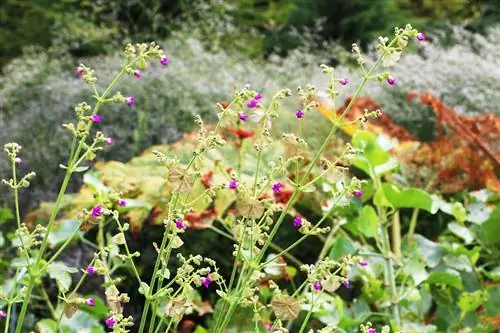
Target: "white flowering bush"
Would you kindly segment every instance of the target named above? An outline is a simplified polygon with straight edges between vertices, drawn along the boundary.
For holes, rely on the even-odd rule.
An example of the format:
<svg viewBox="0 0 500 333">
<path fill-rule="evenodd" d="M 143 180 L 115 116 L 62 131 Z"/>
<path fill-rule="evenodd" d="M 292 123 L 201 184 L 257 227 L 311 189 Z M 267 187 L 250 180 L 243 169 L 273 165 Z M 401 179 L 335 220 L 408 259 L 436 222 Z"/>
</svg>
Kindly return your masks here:
<svg viewBox="0 0 500 333">
<path fill-rule="evenodd" d="M 419 120 L 419 116 L 399 107 L 402 99 L 406 99 L 406 93 L 410 90 L 418 92 L 427 91 L 436 96 L 459 112 L 469 114 L 476 114 L 488 111 L 500 115 L 500 109 L 498 105 L 500 101 L 500 82 L 499 77 L 500 59 L 498 55 L 500 51 L 500 27 L 494 27 L 489 30 L 486 35 L 475 34 L 456 27 L 453 32 L 454 45 L 444 47 L 440 41 L 444 36 L 436 36 L 424 45 L 420 45 L 415 53 L 409 55 L 403 59 L 394 67 L 393 72 L 398 80 L 398 89 L 386 89 L 371 92 L 372 97 L 383 103 L 387 112 L 397 119 L 404 119 Z"/>
</svg>

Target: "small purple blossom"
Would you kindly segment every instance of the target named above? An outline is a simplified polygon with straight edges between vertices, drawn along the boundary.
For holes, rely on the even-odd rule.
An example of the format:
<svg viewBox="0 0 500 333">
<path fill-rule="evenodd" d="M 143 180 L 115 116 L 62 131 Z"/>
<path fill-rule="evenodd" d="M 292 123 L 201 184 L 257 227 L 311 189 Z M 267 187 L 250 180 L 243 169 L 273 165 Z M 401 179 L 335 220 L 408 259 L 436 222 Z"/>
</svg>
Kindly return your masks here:
<svg viewBox="0 0 500 333">
<path fill-rule="evenodd" d="M 239 185 L 237 181 L 233 180 L 231 180 L 228 186 L 229 189 L 236 189 L 238 186 Z"/>
<path fill-rule="evenodd" d="M 76 69 L 75 73 L 76 77 L 80 78 L 81 77 L 82 77 L 84 71 L 83 67 L 79 66 Z"/>
<path fill-rule="evenodd" d="M 350 283 L 349 279 L 347 279 L 343 282 L 343 286 L 346 288 L 349 288 L 350 287 Z"/>
<path fill-rule="evenodd" d="M 246 105 L 249 109 L 255 108 L 259 105 L 259 101 L 257 99 L 253 98 L 254 99 L 249 100 Z"/>
<path fill-rule="evenodd" d="M 129 96 L 125 98 L 125 103 L 130 106 L 131 106 L 135 104 L 135 97 L 133 96 Z"/>
<path fill-rule="evenodd" d="M 246 113 L 240 112 L 239 115 L 239 119 L 242 121 L 247 121 L 248 119 L 248 115 L 244 114 Z"/>
<path fill-rule="evenodd" d="M 349 82 L 348 78 L 344 78 L 340 80 L 339 79 L 339 83 L 344 86 L 348 84 L 349 84 Z"/>
<path fill-rule="evenodd" d="M 133 71 L 133 75 L 138 79 L 139 79 L 143 76 L 142 75 L 141 71 L 136 69 L 136 70 Z"/>
<path fill-rule="evenodd" d="M 296 118 L 300 119 L 303 118 L 304 114 L 304 112 L 300 109 L 298 109 L 295 114 L 296 114 Z"/>
<path fill-rule="evenodd" d="M 16 157 L 14 160 L 15 163 L 17 164 L 21 164 L 22 163 L 22 159 L 20 157 Z"/>
<path fill-rule="evenodd" d="M 283 185 L 281 182 L 277 182 L 272 185 L 272 189 L 274 193 L 280 193 L 281 191 L 281 187 L 282 189 Z"/>
<path fill-rule="evenodd" d="M 85 303 L 86 303 L 86 305 L 90 307 L 94 307 L 95 306 L 95 302 L 93 298 L 88 298 Z"/>
<path fill-rule="evenodd" d="M 367 333 L 377 333 L 377 330 L 374 328 L 369 328 L 367 331 Z"/>
<path fill-rule="evenodd" d="M 314 290 L 319 292 L 320 291 L 322 290 L 322 284 L 318 281 L 317 281 L 313 283 L 313 288 Z"/>
<path fill-rule="evenodd" d="M 254 97 L 255 100 L 260 101 L 263 97 L 263 95 L 259 93 L 257 93 Z"/>
<path fill-rule="evenodd" d="M 169 62 L 169 58 L 165 55 L 163 55 L 160 59 L 160 64 L 164 66 L 168 66 Z"/>
<path fill-rule="evenodd" d="M 98 217 L 102 215 L 103 211 L 103 206 L 99 205 L 97 205 L 93 207 L 91 211 L 91 216 L 96 217 Z"/>
<path fill-rule="evenodd" d="M 182 219 L 177 219 L 175 222 L 176 228 L 179 229 L 184 229 L 185 227 L 184 223 L 183 223 Z"/>
<path fill-rule="evenodd" d="M 359 190 L 357 190 L 353 192 L 354 196 L 358 197 L 356 198 L 361 198 L 363 195 L 363 191 Z"/>
<path fill-rule="evenodd" d="M 271 331 L 273 327 L 273 324 L 269 322 L 265 322 L 267 323 L 264 323 L 264 327 L 269 331 Z"/>
<path fill-rule="evenodd" d="M 5 311 L 1 310 L 0 311 L 0 318 L 3 318 L 7 317 L 7 313 Z"/>
<path fill-rule="evenodd" d="M 93 114 L 91 117 L 92 122 L 95 123 L 100 123 L 102 120 L 102 116 L 98 114 Z"/>
<path fill-rule="evenodd" d="M 424 33 L 420 32 L 419 32 L 416 37 L 417 39 L 418 40 L 422 42 L 426 40 L 426 37 Z"/>
<path fill-rule="evenodd" d="M 300 216 L 296 216 L 295 218 L 294 216 L 293 222 L 293 226 L 297 228 L 300 228 L 302 226 L 303 222 L 301 217 Z"/>
<path fill-rule="evenodd" d="M 121 308 L 124 308 L 126 303 L 124 301 L 120 301 L 120 304 Z"/>
<path fill-rule="evenodd" d="M 112 328 L 116 325 L 116 321 L 114 317 L 115 316 L 111 316 L 105 319 L 105 323 L 108 328 Z"/>
<path fill-rule="evenodd" d="M 368 265 L 368 262 L 364 260 L 363 260 L 359 262 L 359 265 L 362 267 L 364 267 Z"/>
<path fill-rule="evenodd" d="M 89 275 L 93 275 L 97 272 L 96 271 L 95 267 L 91 266 L 89 266 L 86 270 L 86 271 Z"/>
<path fill-rule="evenodd" d="M 122 207 L 126 207 L 127 205 L 127 201 L 124 199 L 119 199 L 118 201 L 118 205 Z"/>
<path fill-rule="evenodd" d="M 113 143 L 114 142 L 112 137 L 108 137 L 106 140 L 106 142 L 108 145 L 112 145 Z"/>
<path fill-rule="evenodd" d="M 396 84 L 397 83 L 397 79 L 394 76 L 390 75 L 387 79 L 387 83 L 392 86 Z"/>
<path fill-rule="evenodd" d="M 208 288 L 212 281 L 210 277 L 208 276 L 204 277 L 202 277 L 201 280 L 201 284 L 206 288 Z"/>
</svg>

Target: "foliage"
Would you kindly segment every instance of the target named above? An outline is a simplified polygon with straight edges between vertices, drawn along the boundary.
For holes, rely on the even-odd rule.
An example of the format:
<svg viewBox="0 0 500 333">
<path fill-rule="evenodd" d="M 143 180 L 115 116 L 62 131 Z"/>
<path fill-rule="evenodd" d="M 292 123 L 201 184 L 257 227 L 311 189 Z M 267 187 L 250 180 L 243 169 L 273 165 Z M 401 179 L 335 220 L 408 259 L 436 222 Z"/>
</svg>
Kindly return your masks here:
<svg viewBox="0 0 500 333">
<path fill-rule="evenodd" d="M 375 78 L 393 85 L 389 72 L 379 71 L 378 64 L 392 62 L 417 32 L 410 26 L 397 30 L 394 40 L 379 39 L 379 59 L 369 65 L 357 46 L 352 47 L 363 75 L 353 95 L 338 112 L 330 113 L 329 132 L 315 143 L 310 139 L 316 126 L 305 126 L 325 111 L 318 98 L 329 98 L 328 105 L 334 105 L 346 84 L 333 67 L 320 66 L 328 82 L 321 94 L 312 86 L 299 87 L 293 122 L 285 113 L 283 125 L 274 125 L 287 106 L 282 102 L 293 93 L 288 89 L 280 89 L 271 98 L 247 87 L 234 91 L 231 102 L 217 103 L 217 123 L 207 127 L 198 115 L 195 119 L 198 130 L 175 145 L 155 147 L 127 163 L 96 163 L 96 171 L 84 174 L 85 185 L 77 195 L 65 196 L 71 174 L 85 172 L 110 140 L 102 131 L 92 132 L 103 120 L 98 112 L 108 103 L 135 105 L 135 99 L 115 91 L 117 81 L 124 76 L 142 78 L 158 72 L 154 66 L 141 73 L 150 57 L 158 57 L 164 66 L 168 61 L 156 44 L 127 45 L 124 63 L 107 88 L 100 86 L 92 68 L 80 64 L 76 75 L 91 87 L 96 104 L 79 103 L 75 108 L 76 122 L 63 125 L 73 136 L 68 162 L 59 166 L 66 172 L 56 202 L 48 203 L 21 223 L 18 192 L 29 185 L 35 175 L 31 172 L 18 179 L 17 166 L 24 163 L 19 145 L 11 143 L 5 145 L 13 177 L 2 182 L 14 192 L 16 229 L 8 238 L 9 248 L 17 249 L 17 256 L 6 262 L 3 275 L 11 277 L 3 281 L 0 306 L 5 306 L 6 328 L 10 319 L 16 321 L 16 332 L 32 328 L 25 318 L 30 302 L 39 303 L 32 295 L 39 292 L 47 310 L 36 324 L 38 331 L 81 330 L 103 331 L 96 321 L 105 319 L 105 324 L 116 333 L 128 332 L 135 322 L 139 332 L 176 329 L 187 314 L 202 316 L 214 310 L 213 318 L 196 330 L 214 332 L 246 330 L 280 332 L 313 330 L 322 333 L 340 331 L 370 333 L 388 323 L 394 331 L 417 332 L 469 329 L 492 331 L 497 322 L 496 289 L 489 285 L 497 280 L 499 197 L 490 192 L 463 194 L 455 200 L 411 186 L 412 182 L 399 168 L 405 163 L 393 157 L 380 135 L 355 128 L 382 115 L 380 110 L 365 109 L 359 114 L 358 98 L 366 82 Z M 234 258 L 233 271 L 225 273 L 215 261 L 205 256 L 177 252 L 186 244 L 188 231 L 216 232 L 232 241 L 235 249 L 227 255 Z M 150 273 L 138 264 L 144 244 L 135 251 L 132 238 L 159 226 L 163 238 L 154 244 L 153 267 Z M 95 254 L 87 265 L 75 269 L 59 258 L 75 239 L 88 245 Z M 456 132 L 460 119 L 431 96 L 422 95 L 422 102 L 431 104 Z M 312 237 L 322 248 L 304 263 L 293 254 L 304 251 L 302 242 Z M 85 280 L 103 280 L 103 296 L 78 295 Z M 428 219 L 440 221 L 439 242 L 429 240 L 425 226 Z M 219 297 L 213 307 L 203 302 L 198 287 L 214 290 Z M 339 128 L 352 135 L 350 145 L 335 137 Z M 276 244 L 284 233 L 293 235 L 292 244 Z M 134 294 L 123 292 L 127 281 L 133 285 Z M 132 312 L 143 298 L 142 315 Z M 46 284 L 55 288 L 52 297 L 46 292 Z M 384 116 L 380 123 L 397 126 Z M 19 305 L 21 309 L 14 317 L 12 309 Z M 363 180 L 354 177 L 348 171 L 356 172 Z M 387 333 L 391 328 L 385 325 L 381 331 Z"/>
<path fill-rule="evenodd" d="M 150 58 L 159 58 L 162 66 L 168 65 L 169 59 L 156 44 L 126 45 L 125 62 L 106 88 L 100 85 L 94 69 L 81 63 L 75 72 L 91 89 L 94 103 L 81 102 L 75 106 L 76 122 L 62 124 L 73 135 L 68 162 L 59 166 L 66 172 L 59 193 L 46 224 L 22 224 L 19 209 L 19 191 L 29 186 L 36 173 L 30 172 L 18 179 L 17 166 L 23 163 L 20 144 L 9 143 L 4 146 L 12 169 L 12 177 L 2 181 L 14 193 L 16 228 L 9 244 L 18 250 L 19 257 L 12 260 L 7 273 L 14 278 L 1 295 L 7 311 L 1 315 L 16 322 L 16 333 L 22 332 L 33 291 L 40 292 L 53 320 L 38 322 L 38 329 L 58 330 L 66 325 L 62 318 L 75 322 L 81 306 L 96 307 L 96 299 L 81 297 L 78 292 L 84 281 L 95 274 L 102 278 L 108 314 L 104 323 L 116 333 L 127 332 L 136 319 L 124 313 L 124 306 L 131 300 L 128 294 L 120 291 L 123 279 L 117 276 L 118 270 L 125 269 L 131 272 L 138 293 L 145 297 L 138 331 L 176 327 L 184 315 L 194 309 L 198 293 L 194 288 L 216 286 L 220 299 L 209 330 L 223 333 L 240 307 L 253 309 L 252 321 L 257 332 L 262 327 L 264 318 L 274 319 L 271 330 L 285 332 L 297 321 L 301 333 L 318 319 L 326 325 L 319 332 L 332 332 L 339 324 L 322 318 L 324 307 L 342 303 L 327 293 L 336 291 L 342 283 L 348 289 L 354 267 L 368 265 L 357 253 L 349 253 L 355 246 L 343 246 L 342 257 L 330 258 L 328 252 L 339 226 L 336 216 L 349 215 L 365 194 L 362 189 L 367 184 L 372 190 L 366 192 L 366 199 L 373 197 L 373 208 L 368 214 L 377 231 L 368 234 L 374 238 L 384 265 L 383 273 L 390 289 L 369 303 L 391 301 L 389 307 L 395 320 L 391 324 L 397 331 L 409 317 L 400 308 L 397 288 L 414 287 L 397 279 L 388 236 L 388 222 L 400 208 L 419 208 L 434 213 L 432 196 L 418 189 L 402 189 L 383 181 L 383 176 L 393 169 L 385 166 L 394 162 L 369 133 L 360 132 L 353 139 L 352 145 L 331 146 L 331 140 L 355 103 L 367 81 L 377 78 L 393 84 L 390 73 L 378 71 L 378 65 L 398 57 L 410 39 L 417 38 L 417 31 L 408 25 L 403 29 L 396 29 L 394 39 L 379 38 L 379 59 L 368 67 L 357 45 L 353 45 L 363 77 L 349 104 L 331 126 L 330 131 L 318 148 L 309 149 L 304 136 L 304 119 L 315 112 L 317 91 L 310 85 L 298 89 L 299 110 L 295 111 L 296 120 L 291 133 L 272 133 L 280 128 L 271 125 L 279 118 L 283 100 L 292 95 L 290 89 L 281 89 L 271 98 L 246 87 L 234 92 L 232 102 L 218 104 L 217 125 L 208 129 L 198 115 L 195 119 L 198 128 L 195 143 L 189 151 L 180 150 L 184 157 L 158 151 L 153 153 L 165 169 L 164 181 L 158 177 L 162 172 L 152 164 L 158 174 L 150 180 L 152 192 L 136 191 L 134 178 L 142 176 L 140 159 L 127 168 L 119 165 L 109 171 L 118 176 L 112 177 L 118 190 L 109 188 L 112 184 L 88 178 L 87 182 L 93 201 L 90 207 L 79 207 L 77 219 L 63 222 L 56 221 L 65 203 L 64 197 L 72 174 L 86 171 L 106 143 L 112 146 L 113 140 L 100 131 L 91 131 L 102 122 L 101 108 L 111 103 L 135 106 L 135 98 L 116 91 L 116 83 L 125 76 L 141 78 Z M 169 264 L 172 254 L 185 243 L 182 238 L 191 216 L 205 213 L 209 208 L 226 230 L 216 229 L 219 233 L 235 241 L 234 264 L 230 278 L 222 276 L 215 261 L 202 255 L 177 256 L 178 269 L 171 272 Z M 134 220 L 143 221 L 151 216 L 161 216 L 164 230 L 161 245 L 153 244 L 157 254 L 150 281 L 140 274 L 135 258 L 142 256 L 139 251 L 132 252 L 126 236 Z M 303 280 L 298 287 L 279 286 L 272 278 L 284 268 L 288 275 L 295 275 L 292 269 L 280 264 L 281 256 L 290 256 L 289 252 L 310 236 L 322 238 L 321 234 L 327 235 L 316 265 L 300 265 Z M 57 259 L 76 236 L 96 250 L 87 268 L 83 267 L 79 281 L 73 289 L 71 276 L 79 271 Z M 293 244 L 282 250 L 271 243 L 290 217 L 300 236 Z M 430 283 L 449 285 L 459 290 L 462 285 L 455 272 L 447 270 L 429 274 Z M 322 65 L 321 70 L 330 79 L 325 92 L 334 102 L 340 85 L 345 86 L 345 80 L 337 77 L 333 67 Z M 298 205 L 303 200 L 313 200 L 309 208 L 316 207 L 322 217 L 302 215 Z M 363 182 L 346 174 L 351 164 L 367 173 L 369 178 Z M 49 278 L 54 280 L 58 297 L 54 305 L 43 284 Z M 393 244 L 396 257 L 400 256 L 401 234 L 394 232 Z M 262 300 L 260 293 L 262 280 L 267 281 L 270 293 Z M 63 225 L 69 222 L 73 231 L 62 241 Z M 373 331 L 372 323 L 360 326 L 362 333 Z M 378 117 L 379 111 L 366 111 L 364 118 Z M 12 315 L 12 308 L 22 302 L 19 315 Z M 369 318 L 365 318 L 345 326 L 352 328 Z M 462 313 L 471 312 L 474 308 L 462 306 Z M 131 178 L 123 177 L 123 171 L 132 173 Z M 150 204 L 151 197 L 163 203 Z M 376 250 L 365 243 L 369 252 Z M 268 253 L 276 247 L 278 254 Z M 18 274 L 25 275 L 25 279 L 17 279 Z M 247 157 L 254 161 L 247 166 Z M 127 213 L 129 222 L 122 220 Z"/>
</svg>

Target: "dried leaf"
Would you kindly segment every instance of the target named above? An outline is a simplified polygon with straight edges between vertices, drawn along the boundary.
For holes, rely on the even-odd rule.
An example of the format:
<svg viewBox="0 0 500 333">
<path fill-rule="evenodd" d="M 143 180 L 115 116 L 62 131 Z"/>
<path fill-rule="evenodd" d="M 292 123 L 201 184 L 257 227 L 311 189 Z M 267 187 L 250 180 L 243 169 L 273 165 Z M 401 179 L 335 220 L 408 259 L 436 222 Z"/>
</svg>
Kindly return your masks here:
<svg viewBox="0 0 500 333">
<path fill-rule="evenodd" d="M 173 168 L 169 170 L 168 176 L 168 180 L 173 190 L 174 191 L 182 194 L 190 192 L 192 188 L 193 184 L 192 178 L 185 169 L 177 168 Z"/>
<path fill-rule="evenodd" d="M 263 204 L 259 201 L 254 199 L 238 199 L 236 203 L 236 208 L 238 212 L 240 215 L 245 216 L 252 219 L 258 219 L 263 215 L 265 208 Z"/>
<path fill-rule="evenodd" d="M 300 305 L 299 301 L 294 298 L 290 296 L 284 295 L 277 295 L 272 298 L 271 305 L 272 309 L 277 318 L 281 320 L 293 320 L 297 318 L 300 311 Z"/>
</svg>

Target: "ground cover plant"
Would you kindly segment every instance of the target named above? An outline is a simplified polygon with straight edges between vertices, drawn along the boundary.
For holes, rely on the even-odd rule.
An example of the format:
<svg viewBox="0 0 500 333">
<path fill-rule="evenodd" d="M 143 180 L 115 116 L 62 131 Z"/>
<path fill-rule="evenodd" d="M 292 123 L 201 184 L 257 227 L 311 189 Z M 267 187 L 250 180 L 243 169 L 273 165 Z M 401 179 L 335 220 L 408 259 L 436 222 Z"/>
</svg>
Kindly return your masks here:
<svg viewBox="0 0 500 333">
<path fill-rule="evenodd" d="M 425 42 L 425 35 L 408 26 L 396 29 L 393 39 L 379 38 L 377 61 L 371 63 L 352 45 L 361 75 L 358 83 L 355 77 L 339 76 L 333 66 L 320 66 L 328 81 L 326 87 L 302 86 L 294 93 L 289 89 L 278 90 L 272 97 L 246 87 L 234 90 L 232 101 L 217 103 L 216 124 L 205 124 L 200 116 L 195 118 L 198 130 L 175 145 L 154 147 L 127 163 L 97 163 L 95 172 L 88 171 L 90 164 L 103 149 L 113 149 L 113 138 L 96 129 L 107 120 L 106 105 L 134 105 L 137 101 L 128 85 L 125 97 L 114 88 L 124 75 L 139 81 L 149 74 L 147 64 L 154 59 L 167 71 L 170 60 L 156 44 L 128 45 L 125 50 L 125 62 L 106 88 L 99 83 L 104 79 L 82 63 L 75 74 L 92 90 L 92 98 L 75 106 L 76 122 L 63 125 L 73 137 L 68 162 L 59 166 L 65 174 L 57 199 L 21 221 L 18 192 L 29 185 L 35 174 L 18 175 L 17 168 L 24 163 L 20 144 L 9 143 L 4 146 L 13 175 L 3 183 L 13 191 L 15 206 L 13 217 L 17 227 L 7 238 L 5 250 L 16 254 L 15 259 L 3 261 L 1 301 L 4 332 L 13 325 L 16 333 L 32 329 L 42 332 L 114 331 L 163 332 L 175 331 L 220 332 L 386 332 L 491 331 L 498 327 L 498 230 L 499 210 L 497 193 L 487 190 L 451 198 L 431 194 L 398 178 L 400 162 L 385 149 L 380 137 L 362 128 L 353 134 L 350 144 L 342 141 L 336 134 L 354 125 L 362 126 L 383 115 L 379 109 L 365 109 L 356 117 L 348 118 L 368 80 L 393 87 L 398 81 L 388 69 L 396 63 L 407 44 Z M 330 116 L 329 129 L 316 145 L 308 145 L 310 133 L 308 122 L 319 115 L 320 99 L 325 97 L 337 111 L 339 92 L 356 86 L 344 107 Z M 417 233 L 417 221 L 438 217 L 443 228 L 439 244 Z M 91 249 L 92 254 L 76 267 L 63 258 L 77 243 Z M 84 188 L 75 196 L 66 196 L 66 189 L 73 173 L 84 173 Z M 220 236 L 211 244 L 189 244 L 189 236 L 201 230 Z M 303 243 L 311 239 L 321 244 L 313 257 L 301 255 Z M 145 257 L 142 230 L 153 228 L 150 257 Z M 229 239 L 221 254 L 209 249 L 223 239 Z M 288 113 L 294 121 L 281 126 L 278 121 Z M 214 255 L 233 261 L 231 266 L 213 259 Z M 293 109 L 282 106 L 286 99 L 296 100 Z M 412 211 L 409 221 L 404 220 L 406 208 Z M 405 238 L 402 231 L 407 225 L 410 230 Z M 12 222 L 5 211 L 3 219 Z"/>
</svg>

